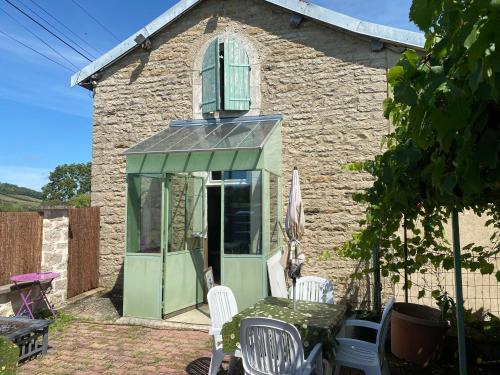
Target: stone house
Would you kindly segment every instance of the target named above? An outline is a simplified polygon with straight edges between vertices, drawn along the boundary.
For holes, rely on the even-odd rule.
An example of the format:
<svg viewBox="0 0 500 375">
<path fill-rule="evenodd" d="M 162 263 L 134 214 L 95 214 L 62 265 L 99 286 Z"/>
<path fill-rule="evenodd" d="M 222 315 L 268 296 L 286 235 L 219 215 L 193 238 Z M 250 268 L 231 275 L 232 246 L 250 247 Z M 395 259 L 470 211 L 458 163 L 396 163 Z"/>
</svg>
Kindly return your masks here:
<svg viewBox="0 0 500 375">
<path fill-rule="evenodd" d="M 346 163 L 364 160 L 380 152 L 382 137 L 387 134 L 389 125 L 382 115 L 382 103 L 388 94 L 386 73 L 406 47 L 421 49 L 424 41 L 421 34 L 361 21 L 301 0 L 181 0 L 172 8 L 73 76 L 72 82 L 94 92 L 92 182 L 92 204 L 101 207 L 101 248 L 100 271 L 102 286 L 121 288 L 125 279 L 124 313 L 131 316 L 156 317 L 189 307 L 200 301 L 200 270 L 211 265 L 218 281 L 233 288 L 242 307 L 269 293 L 264 262 L 283 245 L 277 221 L 282 221 L 293 166 L 299 168 L 306 219 L 306 232 L 301 244 L 308 258 L 304 273 L 328 277 L 334 281 L 336 298 L 356 293 L 347 276 L 357 265 L 338 258 L 321 256 L 349 238 L 362 212 L 350 195 L 371 183 L 368 176 L 350 173 L 341 167 Z"/>
</svg>

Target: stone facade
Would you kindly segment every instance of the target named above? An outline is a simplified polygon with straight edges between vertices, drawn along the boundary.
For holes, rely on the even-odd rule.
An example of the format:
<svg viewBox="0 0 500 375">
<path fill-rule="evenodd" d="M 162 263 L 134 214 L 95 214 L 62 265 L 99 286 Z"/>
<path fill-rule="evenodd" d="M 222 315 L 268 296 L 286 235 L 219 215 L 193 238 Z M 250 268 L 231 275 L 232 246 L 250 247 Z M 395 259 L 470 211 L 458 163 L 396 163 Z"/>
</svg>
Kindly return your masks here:
<svg viewBox="0 0 500 375">
<path fill-rule="evenodd" d="M 54 280 L 52 284 L 52 290 L 50 296 L 50 301 L 56 305 L 62 305 L 66 300 L 68 278 L 68 240 L 69 220 L 67 211 L 52 211 L 48 210 L 44 212 L 42 251 L 42 255 L 41 272 L 56 272 L 60 274 L 60 277 Z"/>
<path fill-rule="evenodd" d="M 331 278 L 336 284 L 336 296 L 356 295 L 357 289 L 348 278 L 356 264 L 338 258 L 335 254 L 325 261 L 321 254 L 326 250 L 330 252 L 349 238 L 363 210 L 351 199 L 351 194 L 369 185 L 369 176 L 346 171 L 341 167 L 346 163 L 365 160 L 380 152 L 382 138 L 390 128 L 382 113 L 382 102 L 387 96 L 386 70 L 396 61 L 398 55 L 389 46 L 379 51 L 372 51 L 370 40 L 339 31 L 305 18 L 297 29 L 290 25 L 291 13 L 258 0 L 205 0 L 152 38 L 152 50 L 148 52 L 138 48 L 104 70 L 95 90 L 94 108 L 92 183 L 92 204 L 101 207 L 101 284 L 107 287 L 120 286 L 124 252 L 126 185 L 125 162 L 123 151 L 163 129 L 173 119 L 190 119 L 196 111 L 193 96 L 194 83 L 193 74 L 201 51 L 215 36 L 228 34 L 238 35 L 255 49 L 260 82 L 260 114 L 281 113 L 284 117 L 282 134 L 283 144 L 283 195 L 287 196 L 290 175 L 294 166 L 299 167 L 307 224 L 302 246 L 308 255 L 305 272 Z"/>
</svg>

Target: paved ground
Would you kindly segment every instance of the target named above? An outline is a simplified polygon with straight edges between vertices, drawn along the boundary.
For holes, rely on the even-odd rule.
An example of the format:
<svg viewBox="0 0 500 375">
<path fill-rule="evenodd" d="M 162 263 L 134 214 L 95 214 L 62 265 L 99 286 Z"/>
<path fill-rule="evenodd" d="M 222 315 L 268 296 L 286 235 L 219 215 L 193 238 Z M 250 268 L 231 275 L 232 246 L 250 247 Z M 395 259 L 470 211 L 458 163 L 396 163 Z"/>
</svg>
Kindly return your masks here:
<svg viewBox="0 0 500 375">
<path fill-rule="evenodd" d="M 148 328 L 136 325 L 115 324 L 121 313 L 121 299 L 119 295 L 98 293 L 90 297 L 82 299 L 63 309 L 65 313 L 85 320 L 71 322 L 60 331 L 51 331 L 49 337 L 49 354 L 25 363 L 19 369 L 18 375 L 63 375 L 118 374 L 123 375 L 174 374 L 207 375 L 211 353 L 211 345 L 206 331 L 192 330 L 182 330 L 165 327 L 161 324 Z M 453 375 L 458 373 L 455 366 L 439 364 L 430 369 L 420 369 L 391 357 L 391 375 Z M 487 375 L 500 374 L 500 368 L 470 368 L 469 375 Z M 352 370 L 344 370 L 341 375 L 357 375 L 362 373 Z M 241 361 L 237 367 L 237 375 L 242 375 Z M 224 368 L 219 374 L 226 374 Z M 227 369 L 227 362 L 222 366 Z"/>
<path fill-rule="evenodd" d="M 21 366 L 18 373 L 22 375 L 48 374 L 52 375 L 121 374 L 185 374 L 196 375 L 207 374 L 211 353 L 209 340 L 207 332 L 195 331 L 163 330 L 132 326 L 111 325 L 95 323 L 79 322 L 72 322 L 63 330 L 59 332 L 51 332 L 49 339 L 50 349 L 48 355 L 29 361 Z"/>
<path fill-rule="evenodd" d="M 122 314 L 122 297 L 119 293 L 101 291 L 99 292 L 84 298 L 80 298 L 62 309 L 64 313 L 87 320 L 104 321 L 114 321 L 120 318 Z"/>
<path fill-rule="evenodd" d="M 48 354 L 25 363 L 19 369 L 18 375 L 63 375 L 118 374 L 123 375 L 174 374 L 207 375 L 211 355 L 210 344 L 207 332 L 188 330 L 160 329 L 136 326 L 109 324 L 94 322 L 71 322 L 63 330 L 50 333 L 49 342 L 51 348 Z M 391 375 L 450 375 L 458 373 L 456 367 L 439 365 L 431 369 L 419 369 L 406 363 L 391 358 Z M 470 369 L 469 374 L 499 374 L 498 369 Z M 346 370 L 341 375 L 357 375 L 361 372 Z M 236 375 L 242 375 L 241 362 L 238 363 Z M 218 375 L 227 373 L 223 368 Z M 227 369 L 227 362 L 222 366 Z"/>
</svg>

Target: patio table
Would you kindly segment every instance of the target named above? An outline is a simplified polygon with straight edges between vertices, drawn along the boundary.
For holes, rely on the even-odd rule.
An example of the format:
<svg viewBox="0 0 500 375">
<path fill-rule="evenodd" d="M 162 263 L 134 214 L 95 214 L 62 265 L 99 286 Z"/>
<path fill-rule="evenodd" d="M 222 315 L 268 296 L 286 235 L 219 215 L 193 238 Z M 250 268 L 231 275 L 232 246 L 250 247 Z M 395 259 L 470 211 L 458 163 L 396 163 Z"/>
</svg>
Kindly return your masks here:
<svg viewBox="0 0 500 375">
<path fill-rule="evenodd" d="M 277 319 L 294 325 L 299 331 L 303 345 L 306 358 L 317 343 L 321 343 L 323 347 L 323 357 L 332 362 L 336 342 L 335 337 L 342 325 L 346 315 L 347 309 L 345 305 L 337 304 L 330 304 L 302 301 L 297 301 L 297 310 L 293 311 L 293 303 L 290 299 L 274 297 L 268 297 L 259 301 L 253 306 L 246 309 L 235 315 L 231 321 L 224 324 L 222 330 L 223 348 L 224 352 L 232 352 L 240 348 L 240 323 L 242 319 L 249 317 L 263 317 Z"/>
<path fill-rule="evenodd" d="M 56 319 L 56 313 L 52 305 L 51 305 L 41 284 L 42 281 L 51 283 L 53 279 L 57 278 L 61 274 L 54 272 L 45 272 L 43 273 L 32 273 L 16 275 L 12 276 L 10 279 L 15 285 L 16 289 L 18 289 L 22 300 L 22 303 L 17 312 L 15 317 L 22 317 L 26 312 L 31 319 L 35 319 L 33 313 L 31 305 L 38 301 L 43 301 L 51 313 L 53 318 Z M 33 300 L 31 296 L 35 289 L 35 288 L 39 288 L 40 298 Z M 28 292 L 24 293 L 21 287 L 26 283 L 31 283 Z"/>
</svg>

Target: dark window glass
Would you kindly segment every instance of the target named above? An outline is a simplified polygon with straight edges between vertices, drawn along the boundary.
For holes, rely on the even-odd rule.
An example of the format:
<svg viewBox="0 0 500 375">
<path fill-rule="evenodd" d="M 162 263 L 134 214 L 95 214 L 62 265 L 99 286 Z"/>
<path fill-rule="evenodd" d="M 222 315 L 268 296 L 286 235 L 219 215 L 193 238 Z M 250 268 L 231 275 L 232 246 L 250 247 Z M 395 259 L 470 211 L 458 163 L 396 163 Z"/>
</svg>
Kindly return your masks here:
<svg viewBox="0 0 500 375">
<path fill-rule="evenodd" d="M 262 213 L 261 192 L 261 184 L 262 176 L 260 171 L 233 171 L 224 173 L 224 250 L 225 254 L 261 254 L 262 250 L 261 238 L 262 232 L 261 211 Z"/>
</svg>

